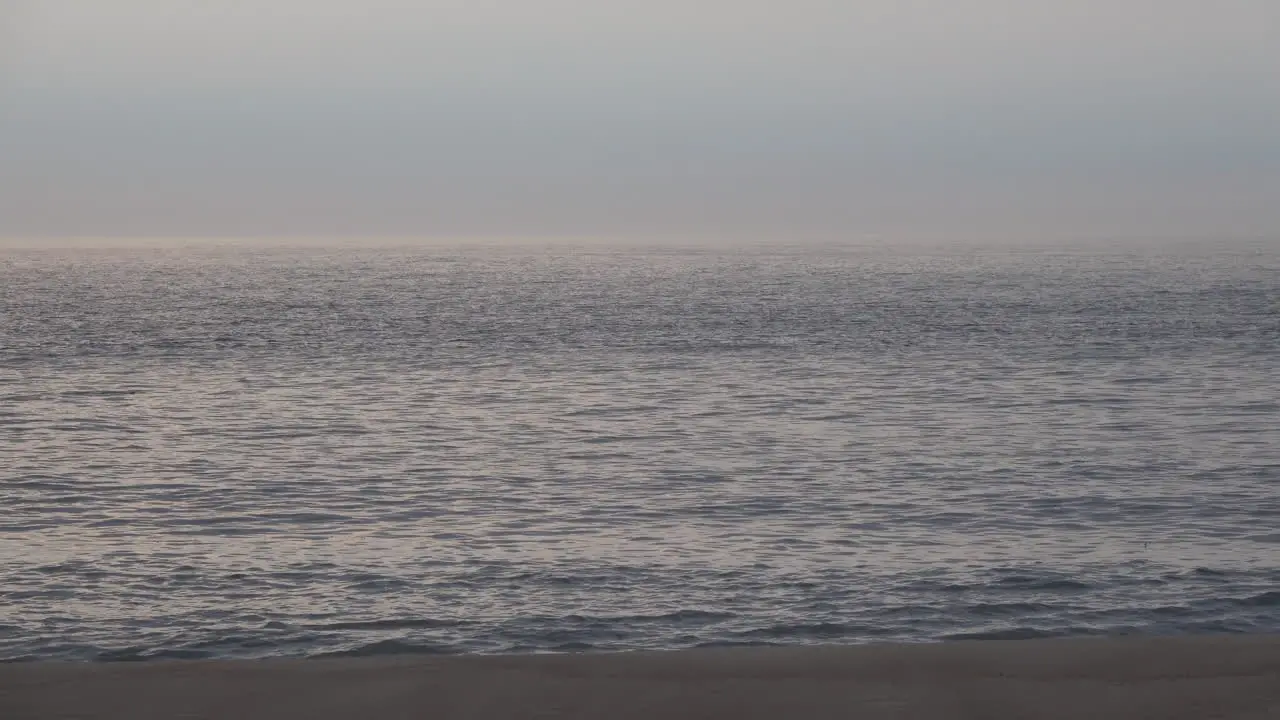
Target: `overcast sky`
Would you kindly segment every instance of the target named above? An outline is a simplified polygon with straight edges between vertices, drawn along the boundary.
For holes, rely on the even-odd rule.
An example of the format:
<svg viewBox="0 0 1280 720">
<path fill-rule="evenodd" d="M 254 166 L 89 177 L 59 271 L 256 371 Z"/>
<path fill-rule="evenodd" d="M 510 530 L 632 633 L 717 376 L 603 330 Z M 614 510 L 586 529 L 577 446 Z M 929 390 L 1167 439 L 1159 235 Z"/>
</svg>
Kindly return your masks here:
<svg viewBox="0 0 1280 720">
<path fill-rule="evenodd" d="M 1280 0 L 1250 0 L 474 0 L 0 0 L 0 236 L 117 235 L 704 235 L 780 237 L 953 233 L 1133 235 L 1268 234 L 1280 229 Z"/>
</svg>

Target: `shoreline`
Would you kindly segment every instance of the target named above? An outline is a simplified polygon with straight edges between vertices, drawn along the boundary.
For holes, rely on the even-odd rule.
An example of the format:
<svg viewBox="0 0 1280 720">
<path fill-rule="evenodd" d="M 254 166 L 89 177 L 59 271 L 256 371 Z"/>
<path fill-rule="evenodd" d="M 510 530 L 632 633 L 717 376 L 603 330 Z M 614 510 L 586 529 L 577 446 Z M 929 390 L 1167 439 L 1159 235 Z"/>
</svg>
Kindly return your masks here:
<svg viewBox="0 0 1280 720">
<path fill-rule="evenodd" d="M 1079 638 L 888 645 L 748 647 L 643 652 L 523 655 L 399 656 L 303 659 L 154 661 L 139 663 L 32 662 L 0 666 L 0 716 L 10 720 L 56 718 L 350 718 L 379 717 L 485 718 L 528 717 L 565 718 L 1081 718 L 1280 718 L 1280 635 Z"/>
</svg>

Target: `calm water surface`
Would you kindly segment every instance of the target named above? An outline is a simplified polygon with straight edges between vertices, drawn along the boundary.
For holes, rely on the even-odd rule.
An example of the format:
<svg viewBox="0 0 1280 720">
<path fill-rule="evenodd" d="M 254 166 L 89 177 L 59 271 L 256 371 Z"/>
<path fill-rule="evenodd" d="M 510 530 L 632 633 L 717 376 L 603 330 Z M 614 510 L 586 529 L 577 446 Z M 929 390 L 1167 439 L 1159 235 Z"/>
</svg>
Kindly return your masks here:
<svg viewBox="0 0 1280 720">
<path fill-rule="evenodd" d="M 689 647 L 703 644 L 852 642 L 1099 633 L 1280 632 L 1280 244 L 1206 243 L 1155 248 L 915 249 L 758 246 L 739 250 L 520 245 L 159 245 L 112 249 L 0 248 L 0 658 L 110 659 Z"/>
</svg>

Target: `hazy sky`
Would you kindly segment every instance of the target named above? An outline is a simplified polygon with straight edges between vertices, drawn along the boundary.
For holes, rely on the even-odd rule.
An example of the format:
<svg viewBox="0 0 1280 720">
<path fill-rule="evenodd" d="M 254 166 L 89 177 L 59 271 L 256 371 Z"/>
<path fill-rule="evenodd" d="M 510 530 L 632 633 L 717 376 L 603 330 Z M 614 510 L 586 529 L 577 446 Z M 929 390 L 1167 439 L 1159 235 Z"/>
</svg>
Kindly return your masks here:
<svg viewBox="0 0 1280 720">
<path fill-rule="evenodd" d="M 402 235 L 511 234 L 844 236 L 872 233 L 1251 234 L 1280 232 L 1280 0 L 646 0 L 0 0 L 0 235 Z"/>
</svg>

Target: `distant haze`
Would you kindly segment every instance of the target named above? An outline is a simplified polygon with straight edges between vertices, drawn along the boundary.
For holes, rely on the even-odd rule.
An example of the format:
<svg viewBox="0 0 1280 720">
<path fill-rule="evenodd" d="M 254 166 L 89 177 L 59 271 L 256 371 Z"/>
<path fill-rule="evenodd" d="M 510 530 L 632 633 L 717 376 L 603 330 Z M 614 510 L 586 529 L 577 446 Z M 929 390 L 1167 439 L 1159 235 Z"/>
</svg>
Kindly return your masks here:
<svg viewBox="0 0 1280 720">
<path fill-rule="evenodd" d="M 773 0 L 439 0 L 428 2 L 381 0 L 0 0 L 0 236 L 133 235 L 677 235 L 835 237 L 868 233 L 1017 233 L 1163 235 L 1276 233 L 1280 228 L 1280 3 L 1275 0 L 934 0 Z"/>
</svg>

